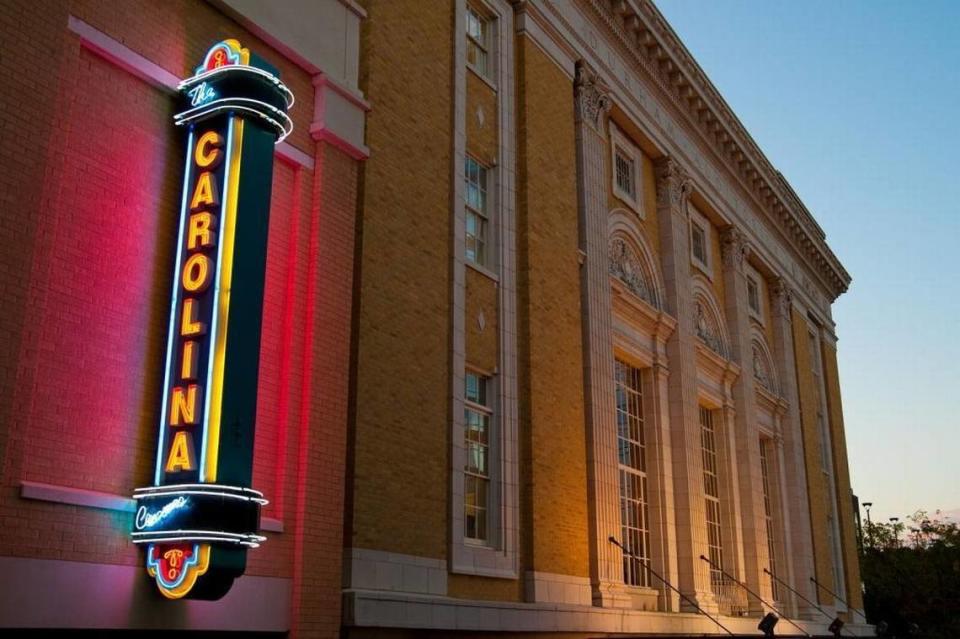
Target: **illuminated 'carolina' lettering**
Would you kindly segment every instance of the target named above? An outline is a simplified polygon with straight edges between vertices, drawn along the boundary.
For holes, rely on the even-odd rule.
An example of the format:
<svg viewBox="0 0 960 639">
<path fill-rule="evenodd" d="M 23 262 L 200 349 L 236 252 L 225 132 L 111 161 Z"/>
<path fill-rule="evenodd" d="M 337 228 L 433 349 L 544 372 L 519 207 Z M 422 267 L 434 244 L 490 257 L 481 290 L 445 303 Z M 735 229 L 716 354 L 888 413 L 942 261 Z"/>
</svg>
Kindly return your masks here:
<svg viewBox="0 0 960 639">
<path fill-rule="evenodd" d="M 223 144 L 223 138 L 217 131 L 208 131 L 200 136 L 195 147 L 194 159 L 197 166 L 203 169 L 213 170 L 222 159 L 222 155 L 221 148 Z"/>
<path fill-rule="evenodd" d="M 169 456 L 165 466 L 165 472 L 170 473 L 181 472 L 194 470 L 196 466 L 195 458 L 192 441 L 187 435 L 186 431 L 181 430 L 176 432 L 171 446 Z"/>
<path fill-rule="evenodd" d="M 185 131 L 184 170 L 176 223 L 175 263 L 171 265 L 172 286 L 165 344 L 165 363 L 158 420 L 160 426 L 152 486 L 134 490 L 137 506 L 132 523 L 132 542 L 146 545 L 146 568 L 161 593 L 169 599 L 218 599 L 244 571 L 246 549 L 255 547 L 266 538 L 257 533 L 261 507 L 267 503 L 260 492 L 251 489 L 254 430 L 267 249 L 273 146 L 291 133 L 293 124 L 286 112 L 293 103 L 293 93 L 278 79 L 276 68 L 229 38 L 212 46 L 191 77 L 178 84 L 180 110 L 173 119 Z"/>
<path fill-rule="evenodd" d="M 194 211 L 203 207 L 210 206 L 217 206 L 219 203 L 219 196 L 213 173 L 206 171 L 199 175 L 190 206 L 190 209 Z"/>
<path fill-rule="evenodd" d="M 196 410 L 198 390 L 198 385 L 192 384 L 185 389 L 182 387 L 174 387 L 172 392 L 171 401 L 172 405 L 171 410 L 171 420 L 170 422 L 172 426 L 179 426 L 187 424 L 192 425 L 197 423 L 198 412 Z"/>
<path fill-rule="evenodd" d="M 181 378 L 185 380 L 192 380 L 196 379 L 199 352 L 198 343 L 192 340 L 184 341 L 183 345 L 181 371 Z"/>
<path fill-rule="evenodd" d="M 209 286 L 212 276 L 213 267 L 212 262 L 209 257 L 201 253 L 193 253 L 186 261 L 183 268 L 182 283 L 184 290 L 191 292 L 203 292 Z"/>
<path fill-rule="evenodd" d="M 189 219 L 188 238 L 187 249 L 192 250 L 199 248 L 207 248 L 213 246 L 214 217 L 208 212 L 197 212 L 192 214 Z"/>
<path fill-rule="evenodd" d="M 203 335 L 206 330 L 206 325 L 197 319 L 199 308 L 198 302 L 192 298 L 184 298 L 183 304 L 180 335 L 185 336 Z"/>
</svg>

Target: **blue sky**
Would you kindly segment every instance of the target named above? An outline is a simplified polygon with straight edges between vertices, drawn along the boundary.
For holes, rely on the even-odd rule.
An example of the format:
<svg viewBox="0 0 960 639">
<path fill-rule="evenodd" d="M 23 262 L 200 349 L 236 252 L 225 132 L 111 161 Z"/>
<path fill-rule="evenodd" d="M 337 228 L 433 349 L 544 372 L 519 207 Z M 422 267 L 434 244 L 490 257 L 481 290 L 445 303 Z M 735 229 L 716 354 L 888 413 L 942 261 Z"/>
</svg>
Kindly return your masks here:
<svg viewBox="0 0 960 639">
<path fill-rule="evenodd" d="M 909 514 L 916 509 L 955 511 L 960 522 L 960 419 L 960 327 L 960 110 L 960 2 L 729 0 L 657 0 L 659 8 L 773 164 L 781 170 L 825 230 L 828 242 L 853 277 L 852 287 L 833 307 L 838 328 L 841 378 L 852 484 L 861 501 L 873 501 L 873 521 Z"/>
</svg>

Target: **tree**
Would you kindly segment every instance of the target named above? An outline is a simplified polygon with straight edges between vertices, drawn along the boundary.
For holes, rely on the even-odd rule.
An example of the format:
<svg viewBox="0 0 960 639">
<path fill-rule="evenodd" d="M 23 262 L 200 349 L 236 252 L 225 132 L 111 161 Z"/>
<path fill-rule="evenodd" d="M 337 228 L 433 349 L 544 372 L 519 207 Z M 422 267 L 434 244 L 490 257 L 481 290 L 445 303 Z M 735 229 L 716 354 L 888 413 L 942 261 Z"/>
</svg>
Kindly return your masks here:
<svg viewBox="0 0 960 639">
<path fill-rule="evenodd" d="M 887 623 L 887 636 L 902 637 L 914 636 L 935 639 L 955 639 L 960 636 L 960 527 L 954 522 L 943 519 L 939 510 L 931 518 L 925 511 L 918 511 L 909 518 L 911 527 L 902 522 L 884 523 L 866 523 L 863 529 L 863 542 L 861 550 L 861 566 L 864 585 L 864 607 L 868 618 L 874 624 Z"/>
</svg>

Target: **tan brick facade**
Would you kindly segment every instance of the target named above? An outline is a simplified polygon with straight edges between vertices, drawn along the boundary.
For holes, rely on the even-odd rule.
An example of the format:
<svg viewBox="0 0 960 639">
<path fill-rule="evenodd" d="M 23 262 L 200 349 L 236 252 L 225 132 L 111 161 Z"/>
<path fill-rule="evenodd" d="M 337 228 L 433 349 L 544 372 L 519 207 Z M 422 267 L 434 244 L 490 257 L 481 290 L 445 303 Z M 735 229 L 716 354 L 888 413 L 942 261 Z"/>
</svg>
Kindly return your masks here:
<svg viewBox="0 0 960 639">
<path fill-rule="evenodd" d="M 824 524 L 827 518 L 829 494 L 821 471 L 821 448 L 817 422 L 818 400 L 813 376 L 811 372 L 812 366 L 808 334 L 808 323 L 800 311 L 793 309 L 794 342 L 797 380 L 800 402 L 810 515 L 812 524 L 812 535 L 816 569 L 816 578 L 824 583 L 831 583 L 830 554 L 826 528 Z M 820 604 L 833 604 L 833 597 L 824 591 L 819 589 L 816 596 Z"/>
<path fill-rule="evenodd" d="M 528 570 L 580 577 L 589 577 L 584 418 L 580 308 L 573 111 L 569 101 L 573 91 L 571 81 L 536 47 L 524 37 L 518 44 L 518 155 L 520 159 L 519 200 L 519 343 L 521 368 L 520 399 L 523 463 L 526 533 L 524 561 Z"/>
<path fill-rule="evenodd" d="M 452 12 L 413 1 L 370 3 L 363 33 L 363 51 L 383 48 L 384 56 L 363 55 L 360 84 L 366 94 L 377 93 L 376 108 L 369 114 L 367 143 L 372 153 L 365 168 L 358 235 L 358 304 L 354 318 L 356 374 L 351 431 L 352 492 L 346 518 L 348 548 L 369 548 L 438 559 L 446 558 L 447 534 L 448 403 L 450 235 L 449 190 L 451 116 L 450 83 Z M 396 73 L 397 65 L 417 73 Z"/>
<path fill-rule="evenodd" d="M 838 480 L 836 491 L 841 502 L 852 498 L 842 406 L 836 348 L 825 344 L 823 349 L 828 405 L 831 433 L 834 449 L 834 471 Z M 846 575 L 846 592 L 841 593 L 854 609 L 862 610 L 862 591 L 859 585 L 861 581 L 857 554 L 856 525 L 852 508 L 841 507 L 839 511 L 843 562 Z"/>
<path fill-rule="evenodd" d="M 627 63 L 622 27 L 659 34 L 645 13 L 624 16 L 603 0 L 567 3 L 460 0 L 442 6 L 369 0 L 363 42 L 363 88 L 377 104 L 367 123 L 371 153 L 362 181 L 348 512 L 345 626 L 350 636 L 364 637 L 375 628 L 401 636 L 410 629 L 578 632 L 674 632 L 693 609 L 651 576 L 649 587 L 625 585 L 621 552 L 606 539 L 622 536 L 614 385 L 607 368 L 615 355 L 640 370 L 646 443 L 651 566 L 734 629 L 751 630 L 733 611 L 759 615 L 777 591 L 777 605 L 814 633 L 831 621 L 765 576 L 775 553 L 778 577 L 813 598 L 809 577 L 832 580 L 831 553 L 824 530 L 829 504 L 836 503 L 845 583 L 851 606 L 859 607 L 855 550 L 850 544 L 849 488 L 835 370 L 826 357 L 818 396 L 807 341 L 808 316 L 823 340 L 831 336 L 830 305 L 849 279 L 820 236 L 813 243 L 828 259 L 817 262 L 767 234 L 769 197 L 756 199 L 729 165 L 705 152 L 712 144 L 740 144 L 711 140 L 682 116 L 650 72 Z M 465 543 L 461 522 L 464 496 L 461 417 L 464 371 L 480 371 L 499 390 L 516 357 L 516 395 L 498 390 L 491 415 L 491 537 Z M 701 408 L 713 415 L 718 449 L 724 568 L 764 597 L 764 603 L 729 579 L 717 587 L 702 559 L 708 543 L 699 419 Z M 492 259 L 476 267 L 464 255 L 464 160 L 471 155 L 486 168 Z M 614 137 L 631 148 L 639 197 L 631 204 L 615 191 Z M 816 404 L 828 397 L 835 484 L 821 482 Z M 693 206 L 707 219 L 708 272 L 691 262 L 688 219 Z M 747 312 L 747 276 L 761 279 L 759 311 Z M 512 510 L 511 454 L 518 465 L 518 522 Z M 760 441 L 765 447 L 769 496 L 761 489 Z M 479 68 L 465 62 L 478 48 L 487 55 Z M 696 631 L 720 631 L 702 615 Z M 829 611 L 842 606 L 821 594 L 818 602 Z M 513 450 L 511 414 L 515 409 L 517 441 Z"/>
</svg>

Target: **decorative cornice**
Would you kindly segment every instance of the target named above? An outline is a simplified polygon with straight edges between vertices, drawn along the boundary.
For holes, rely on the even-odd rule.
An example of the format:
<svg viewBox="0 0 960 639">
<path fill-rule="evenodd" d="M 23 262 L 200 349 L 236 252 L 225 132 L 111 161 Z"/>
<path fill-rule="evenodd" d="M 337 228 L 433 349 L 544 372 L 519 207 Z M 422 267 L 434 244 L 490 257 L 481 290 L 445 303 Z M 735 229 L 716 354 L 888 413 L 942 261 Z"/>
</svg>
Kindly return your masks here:
<svg viewBox="0 0 960 639">
<path fill-rule="evenodd" d="M 678 163 L 668 156 L 657 159 L 654 163 L 657 190 L 657 208 L 677 209 L 685 213 L 683 206 L 690 193 L 692 184 L 689 175 Z"/>
<path fill-rule="evenodd" d="M 771 164 L 651 0 L 585 0 L 587 4 L 638 66 L 664 91 L 743 186 L 754 198 L 769 218 L 814 269 L 833 300 L 848 289 L 851 278 L 825 241 L 825 234 L 782 175 Z"/>
<path fill-rule="evenodd" d="M 601 131 L 602 116 L 612 107 L 608 89 L 596 73 L 582 60 L 576 62 L 574 87 L 575 91 L 576 117 L 578 122 L 585 123 L 596 131 Z"/>
<path fill-rule="evenodd" d="M 744 262 L 750 251 L 750 246 L 743 233 L 733 226 L 728 226 L 721 233 L 721 252 L 724 264 L 729 267 L 734 267 L 737 271 L 742 271 Z"/>
</svg>

